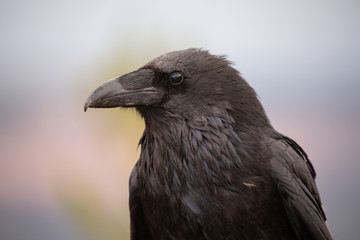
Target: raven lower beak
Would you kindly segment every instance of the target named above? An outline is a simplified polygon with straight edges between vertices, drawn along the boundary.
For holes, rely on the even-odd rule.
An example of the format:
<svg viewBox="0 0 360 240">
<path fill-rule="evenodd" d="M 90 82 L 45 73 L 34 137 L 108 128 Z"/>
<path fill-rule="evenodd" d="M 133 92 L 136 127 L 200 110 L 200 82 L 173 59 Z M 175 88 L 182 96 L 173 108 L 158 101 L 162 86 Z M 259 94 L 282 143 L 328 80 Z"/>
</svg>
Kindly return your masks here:
<svg viewBox="0 0 360 240">
<path fill-rule="evenodd" d="M 88 98 L 84 106 L 84 111 L 86 111 L 88 107 L 95 108 L 105 108 L 124 107 L 128 107 L 144 105 L 150 105 L 155 103 L 161 101 L 162 95 L 160 91 L 152 86 L 152 82 L 154 77 L 154 72 L 149 69 L 141 69 L 108 81 L 98 87 L 93 92 Z"/>
</svg>

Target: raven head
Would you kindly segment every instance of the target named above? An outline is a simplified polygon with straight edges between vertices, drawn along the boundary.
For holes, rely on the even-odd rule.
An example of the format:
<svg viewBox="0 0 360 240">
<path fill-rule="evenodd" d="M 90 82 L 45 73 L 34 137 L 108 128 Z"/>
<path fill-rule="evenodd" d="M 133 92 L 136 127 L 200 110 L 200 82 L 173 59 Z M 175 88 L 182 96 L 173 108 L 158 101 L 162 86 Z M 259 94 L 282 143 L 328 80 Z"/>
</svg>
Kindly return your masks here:
<svg viewBox="0 0 360 240">
<path fill-rule="evenodd" d="M 204 50 L 191 48 L 186 50 L 172 52 L 159 56 L 137 70 L 106 82 L 100 86 L 90 95 L 85 104 L 84 108 L 85 112 L 88 107 L 97 108 L 128 107 L 135 107 L 146 120 L 151 117 L 155 116 L 158 121 L 158 116 L 179 116 L 187 119 L 193 116 L 206 116 L 214 114 L 214 110 L 221 109 L 226 111 L 232 115 L 235 119 L 240 118 L 242 123 L 248 119 L 247 124 L 253 124 L 255 119 L 261 125 L 267 124 L 267 119 L 253 89 L 242 79 L 237 70 L 231 67 L 229 62 L 222 56 L 215 56 Z"/>
</svg>

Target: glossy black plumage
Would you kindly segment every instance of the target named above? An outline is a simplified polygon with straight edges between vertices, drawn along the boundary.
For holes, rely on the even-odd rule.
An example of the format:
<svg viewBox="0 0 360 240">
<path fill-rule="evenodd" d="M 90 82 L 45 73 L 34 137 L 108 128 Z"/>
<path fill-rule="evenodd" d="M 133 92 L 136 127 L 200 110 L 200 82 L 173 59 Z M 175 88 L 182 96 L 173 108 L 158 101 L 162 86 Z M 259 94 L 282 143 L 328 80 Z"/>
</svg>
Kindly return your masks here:
<svg viewBox="0 0 360 240">
<path fill-rule="evenodd" d="M 292 140 L 273 129 L 254 91 L 224 57 L 211 55 L 206 51 L 195 49 L 188 49 L 163 55 L 151 61 L 138 70 L 107 82 L 94 91 L 85 104 L 85 110 L 89 107 L 135 107 L 145 120 L 146 126 L 140 142 L 141 148 L 141 155 L 130 177 L 130 196 L 131 238 L 138 239 L 332 239 L 326 225 L 318 191 L 314 181 L 315 172 L 305 152 Z"/>
</svg>

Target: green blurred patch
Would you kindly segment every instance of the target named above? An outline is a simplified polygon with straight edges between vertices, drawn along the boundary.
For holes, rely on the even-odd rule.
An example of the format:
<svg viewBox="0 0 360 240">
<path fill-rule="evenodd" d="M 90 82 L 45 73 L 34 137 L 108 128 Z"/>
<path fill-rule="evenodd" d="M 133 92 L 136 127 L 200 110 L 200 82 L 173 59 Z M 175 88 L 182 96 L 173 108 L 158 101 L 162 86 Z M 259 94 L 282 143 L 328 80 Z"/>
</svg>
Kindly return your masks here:
<svg viewBox="0 0 360 240">
<path fill-rule="evenodd" d="M 136 111 L 135 109 L 128 109 L 120 108 L 122 109 L 116 108 L 118 109 L 96 109 L 96 111 L 101 111 L 100 113 L 103 120 L 103 124 L 105 124 L 104 128 L 108 135 L 116 135 L 124 137 L 134 146 L 134 150 L 136 149 L 136 145 L 138 142 L 143 132 L 145 126 L 144 121 L 141 117 Z"/>
<path fill-rule="evenodd" d="M 98 240 L 100 239 L 109 240 L 130 239 L 129 223 L 127 219 L 130 217 L 126 214 L 123 214 L 126 216 L 119 216 L 115 213 L 112 213 L 104 210 L 104 205 L 93 191 L 89 190 L 85 190 L 83 187 L 80 189 L 73 188 L 70 192 L 69 190 L 64 194 L 62 194 L 62 201 L 68 213 L 73 220 L 84 239 L 89 240 Z"/>
</svg>

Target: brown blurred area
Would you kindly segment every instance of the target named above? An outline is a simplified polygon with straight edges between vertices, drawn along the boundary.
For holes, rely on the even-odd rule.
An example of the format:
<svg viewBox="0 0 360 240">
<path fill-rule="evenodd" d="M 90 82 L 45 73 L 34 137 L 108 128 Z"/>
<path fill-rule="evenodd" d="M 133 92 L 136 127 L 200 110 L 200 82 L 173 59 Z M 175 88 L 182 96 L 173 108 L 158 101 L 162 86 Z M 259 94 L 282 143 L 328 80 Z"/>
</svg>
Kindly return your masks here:
<svg viewBox="0 0 360 240">
<path fill-rule="evenodd" d="M 128 180 L 131 170 L 139 156 L 138 142 L 144 127 L 143 119 L 133 110 L 115 109 L 90 109 L 84 114 L 82 105 L 93 89 L 106 80 L 136 69 L 155 57 L 166 52 L 191 47 L 205 48 L 216 54 L 226 54 L 258 94 L 272 123 L 277 130 L 297 141 L 307 152 L 318 173 L 317 182 L 333 234 L 336 239 L 356 239 L 360 234 L 357 225 L 360 219 L 360 192 L 358 171 L 360 164 L 359 138 L 360 134 L 360 47 L 360 4 L 355 1 L 305 1 L 301 3 L 265 2 L 260 5 L 246 1 L 184 1 L 177 3 L 166 1 L 155 1 L 150 5 L 145 1 L 136 2 L 126 1 L 30 1 L 17 0 L 0 2 L 0 82 L 0 240 L 56 240 L 129 239 Z"/>
</svg>

